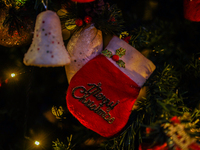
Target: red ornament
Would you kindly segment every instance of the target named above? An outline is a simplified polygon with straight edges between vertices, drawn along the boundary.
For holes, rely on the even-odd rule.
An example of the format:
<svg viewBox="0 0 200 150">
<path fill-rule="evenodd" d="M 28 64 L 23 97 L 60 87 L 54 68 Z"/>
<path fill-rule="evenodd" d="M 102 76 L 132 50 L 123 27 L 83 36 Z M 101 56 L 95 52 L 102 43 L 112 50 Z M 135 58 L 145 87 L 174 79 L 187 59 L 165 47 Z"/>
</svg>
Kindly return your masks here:
<svg viewBox="0 0 200 150">
<path fill-rule="evenodd" d="M 89 16 L 85 16 L 84 20 L 86 24 L 90 24 L 92 22 L 92 18 Z"/>
<path fill-rule="evenodd" d="M 184 17 L 189 20 L 192 21 L 200 22 L 200 0 L 184 0 Z"/>
<path fill-rule="evenodd" d="M 113 55 L 112 58 L 114 61 L 118 61 L 119 60 L 119 56 L 117 55 Z"/>
<path fill-rule="evenodd" d="M 129 43 L 129 42 L 131 38 L 131 36 L 128 36 L 122 39 L 123 40 L 126 42 Z"/>
<path fill-rule="evenodd" d="M 146 129 L 146 133 L 148 134 L 153 130 L 151 128 L 147 127 Z"/>
<path fill-rule="evenodd" d="M 79 18 L 80 19 L 76 19 L 75 24 L 80 27 L 81 26 L 83 25 L 83 20 Z"/>
<path fill-rule="evenodd" d="M 115 20 L 116 22 L 115 17 L 111 17 L 108 21 L 109 22 L 115 22 Z"/>
<path fill-rule="evenodd" d="M 95 1 L 96 0 L 71 0 L 74 2 L 83 3 L 87 3 Z"/>
<path fill-rule="evenodd" d="M 181 123 L 177 116 L 175 116 L 171 118 L 170 121 L 174 123 L 180 124 Z"/>
</svg>

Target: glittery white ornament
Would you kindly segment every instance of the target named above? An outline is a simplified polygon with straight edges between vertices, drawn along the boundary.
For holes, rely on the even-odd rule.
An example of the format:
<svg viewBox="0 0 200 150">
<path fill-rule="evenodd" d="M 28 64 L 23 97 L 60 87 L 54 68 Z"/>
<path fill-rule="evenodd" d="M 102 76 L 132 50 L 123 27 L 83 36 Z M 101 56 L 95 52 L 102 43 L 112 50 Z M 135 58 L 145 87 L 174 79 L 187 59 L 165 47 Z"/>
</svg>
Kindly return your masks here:
<svg viewBox="0 0 200 150">
<path fill-rule="evenodd" d="M 103 45 L 102 32 L 94 27 L 93 25 L 90 25 L 90 27 L 82 29 L 83 30 L 78 31 L 73 35 L 68 43 L 67 48 L 67 52 L 68 50 L 70 57 L 71 55 L 71 63 L 65 67 L 68 80 L 69 83 L 71 79 L 81 67 L 82 67 L 90 60 L 96 56 L 100 54 L 103 48 Z"/>
<path fill-rule="evenodd" d="M 70 57 L 66 49 L 65 48 L 62 36 L 61 25 L 59 18 L 55 12 L 48 10 L 41 13 L 37 16 L 35 28 L 33 41 L 28 51 L 25 55 L 24 60 L 24 64 L 27 65 L 43 67 L 53 67 L 62 66 L 66 65 L 70 63 Z"/>
</svg>

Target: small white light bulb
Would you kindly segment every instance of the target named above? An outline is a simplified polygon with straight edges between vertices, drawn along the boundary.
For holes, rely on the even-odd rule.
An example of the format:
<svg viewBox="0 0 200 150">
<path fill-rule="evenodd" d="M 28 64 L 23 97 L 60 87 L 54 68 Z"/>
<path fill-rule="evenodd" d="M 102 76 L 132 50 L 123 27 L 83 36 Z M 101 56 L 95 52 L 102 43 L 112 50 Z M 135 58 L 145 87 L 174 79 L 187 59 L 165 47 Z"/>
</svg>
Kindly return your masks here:
<svg viewBox="0 0 200 150">
<path fill-rule="evenodd" d="M 40 145 L 40 142 L 39 141 L 35 141 L 35 145 L 38 145 L 36 146 Z"/>
<path fill-rule="evenodd" d="M 11 77 L 15 77 L 16 76 L 14 72 L 13 74 L 12 72 Z"/>
</svg>

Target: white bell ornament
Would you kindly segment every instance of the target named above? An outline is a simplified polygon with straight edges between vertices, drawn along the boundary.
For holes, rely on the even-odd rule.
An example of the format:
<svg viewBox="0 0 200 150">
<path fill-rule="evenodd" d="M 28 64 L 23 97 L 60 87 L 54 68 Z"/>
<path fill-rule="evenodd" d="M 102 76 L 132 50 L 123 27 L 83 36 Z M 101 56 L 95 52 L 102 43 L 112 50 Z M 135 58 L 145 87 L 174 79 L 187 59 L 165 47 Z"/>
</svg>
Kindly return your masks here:
<svg viewBox="0 0 200 150">
<path fill-rule="evenodd" d="M 24 64 L 28 66 L 49 67 L 57 67 L 64 66 L 70 63 L 70 57 L 65 47 L 63 40 L 60 20 L 58 16 L 55 12 L 48 10 L 39 14 L 37 17 L 34 31 L 34 35 L 32 43 L 28 51 L 25 55 L 23 60 Z"/>
</svg>

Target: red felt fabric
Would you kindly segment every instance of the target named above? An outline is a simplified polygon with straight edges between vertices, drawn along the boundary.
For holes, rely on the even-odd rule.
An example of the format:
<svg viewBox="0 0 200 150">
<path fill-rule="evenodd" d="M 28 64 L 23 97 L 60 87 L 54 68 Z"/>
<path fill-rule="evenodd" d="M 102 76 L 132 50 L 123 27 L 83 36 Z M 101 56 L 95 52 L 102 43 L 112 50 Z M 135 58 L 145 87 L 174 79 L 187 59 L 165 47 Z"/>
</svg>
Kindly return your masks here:
<svg viewBox="0 0 200 150">
<path fill-rule="evenodd" d="M 184 17 L 189 20 L 192 21 L 199 22 L 200 20 L 200 0 L 191 0 L 193 1 L 189 0 L 184 0 Z"/>
<path fill-rule="evenodd" d="M 126 124 L 128 120 L 131 113 L 132 107 L 138 95 L 140 88 L 139 86 L 120 70 L 116 67 L 103 55 L 99 55 L 91 60 L 85 65 L 76 73 L 72 79 L 68 88 L 66 99 L 68 109 L 83 125 L 101 135 L 101 136 L 108 137 L 114 136 L 116 134 L 121 131 Z M 109 107 L 109 104 L 111 104 L 113 107 Z M 92 104 L 89 107 L 88 104 Z"/>
</svg>

